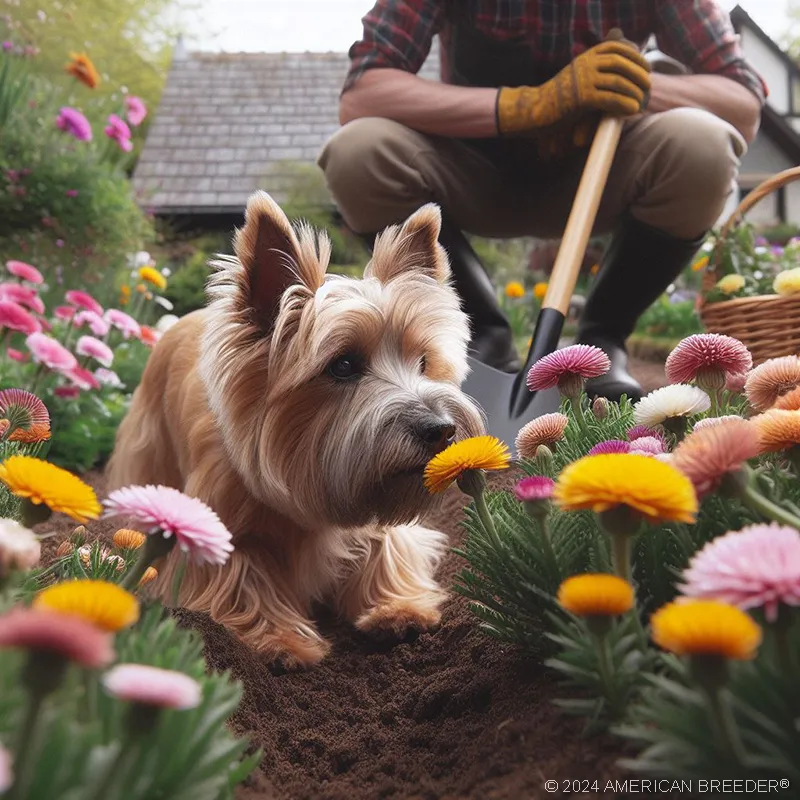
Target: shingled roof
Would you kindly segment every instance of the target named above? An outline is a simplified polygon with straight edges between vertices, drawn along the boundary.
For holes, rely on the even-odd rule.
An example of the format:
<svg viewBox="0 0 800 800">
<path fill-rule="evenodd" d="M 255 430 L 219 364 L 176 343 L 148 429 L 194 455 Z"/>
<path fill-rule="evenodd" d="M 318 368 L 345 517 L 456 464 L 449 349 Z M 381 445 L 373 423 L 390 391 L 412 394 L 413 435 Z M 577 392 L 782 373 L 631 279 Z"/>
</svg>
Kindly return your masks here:
<svg viewBox="0 0 800 800">
<path fill-rule="evenodd" d="M 144 203 L 158 215 L 241 213 L 249 194 L 256 188 L 267 190 L 281 203 L 293 178 L 293 164 L 313 164 L 323 144 L 338 128 L 338 99 L 349 62 L 346 53 L 186 53 L 179 45 L 132 180 Z M 438 80 L 438 48 L 434 47 L 420 74 Z"/>
</svg>

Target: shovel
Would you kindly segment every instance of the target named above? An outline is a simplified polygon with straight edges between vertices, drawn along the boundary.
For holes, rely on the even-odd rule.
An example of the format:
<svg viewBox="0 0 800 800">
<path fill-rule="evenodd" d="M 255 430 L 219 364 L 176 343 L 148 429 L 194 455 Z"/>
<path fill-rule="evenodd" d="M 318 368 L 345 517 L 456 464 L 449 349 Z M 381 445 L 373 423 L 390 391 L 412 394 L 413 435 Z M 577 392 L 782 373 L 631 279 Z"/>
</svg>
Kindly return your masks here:
<svg viewBox="0 0 800 800">
<path fill-rule="evenodd" d="M 470 373 L 462 385 L 462 391 L 481 406 L 486 416 L 486 432 L 506 443 L 516 458 L 514 442 L 519 430 L 528 422 L 539 416 L 560 410 L 560 396 L 557 388 L 531 393 L 526 384 L 527 373 L 535 362 L 558 349 L 563 327 L 613 159 L 621 136 L 623 118 L 606 117 L 601 120 L 593 140 L 565 229 L 523 369 L 516 375 L 501 371 L 469 357 Z M 622 38 L 618 31 L 612 31 L 607 38 Z"/>
</svg>

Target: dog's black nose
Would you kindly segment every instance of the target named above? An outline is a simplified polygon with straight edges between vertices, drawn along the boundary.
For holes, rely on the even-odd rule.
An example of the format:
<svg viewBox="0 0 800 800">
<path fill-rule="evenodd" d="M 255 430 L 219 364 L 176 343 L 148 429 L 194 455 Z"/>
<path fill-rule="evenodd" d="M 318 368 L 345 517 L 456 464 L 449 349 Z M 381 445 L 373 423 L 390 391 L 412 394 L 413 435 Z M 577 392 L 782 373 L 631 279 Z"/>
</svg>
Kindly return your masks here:
<svg viewBox="0 0 800 800">
<path fill-rule="evenodd" d="M 440 452 L 453 442 L 456 432 L 455 426 L 449 420 L 433 415 L 420 417 L 414 424 L 413 428 L 416 436 L 434 453 Z"/>
</svg>

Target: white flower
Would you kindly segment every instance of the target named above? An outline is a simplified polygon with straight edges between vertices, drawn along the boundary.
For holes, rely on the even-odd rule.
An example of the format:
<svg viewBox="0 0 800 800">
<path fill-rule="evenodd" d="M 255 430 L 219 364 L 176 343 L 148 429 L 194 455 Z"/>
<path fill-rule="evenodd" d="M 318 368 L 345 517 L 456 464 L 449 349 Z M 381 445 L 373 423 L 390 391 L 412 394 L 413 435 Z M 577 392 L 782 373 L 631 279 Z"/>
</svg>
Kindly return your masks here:
<svg viewBox="0 0 800 800">
<path fill-rule="evenodd" d="M 138 251 L 133 257 L 133 265 L 135 269 L 137 269 L 148 265 L 152 262 L 152 258 L 148 251 Z"/>
<path fill-rule="evenodd" d="M 684 384 L 673 384 L 653 391 L 639 401 L 634 408 L 634 418 L 636 423 L 650 427 L 658 425 L 671 418 L 692 416 L 710 410 L 710 399 L 707 393 L 698 387 Z"/>
<path fill-rule="evenodd" d="M 39 540 L 32 531 L 14 520 L 8 519 L 0 519 L 0 574 L 5 574 L 11 570 L 27 570 L 33 568 L 39 561 L 41 554 L 41 546 Z"/>
<path fill-rule="evenodd" d="M 154 299 L 156 303 L 160 305 L 168 311 L 172 311 L 174 309 L 174 305 L 166 298 L 157 295 Z"/>
<path fill-rule="evenodd" d="M 723 415 L 718 417 L 711 417 L 699 420 L 694 424 L 693 429 L 696 430 L 700 430 L 704 428 L 713 427 L 732 419 L 740 419 L 740 417 L 733 415 Z"/>
<path fill-rule="evenodd" d="M 166 278 L 170 277 L 171 273 L 171 269 L 167 268 L 169 267 L 165 267 L 161 269 L 161 274 Z"/>
<path fill-rule="evenodd" d="M 101 384 L 114 388 L 122 388 L 125 386 L 115 371 L 104 368 L 98 368 L 95 372 L 95 376 Z"/>
<path fill-rule="evenodd" d="M 177 316 L 170 314 L 166 314 L 159 319 L 155 327 L 157 331 L 163 334 L 180 320 Z"/>
</svg>

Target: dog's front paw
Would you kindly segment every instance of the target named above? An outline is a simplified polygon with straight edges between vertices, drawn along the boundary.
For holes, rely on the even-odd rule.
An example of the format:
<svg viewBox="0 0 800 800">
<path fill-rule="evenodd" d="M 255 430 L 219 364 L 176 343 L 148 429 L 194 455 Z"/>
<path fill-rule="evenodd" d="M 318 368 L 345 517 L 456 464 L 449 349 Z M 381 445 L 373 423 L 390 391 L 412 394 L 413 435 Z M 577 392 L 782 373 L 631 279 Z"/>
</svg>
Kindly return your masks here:
<svg viewBox="0 0 800 800">
<path fill-rule="evenodd" d="M 397 601 L 377 606 L 364 614 L 356 620 L 355 625 L 358 630 L 374 638 L 382 640 L 401 640 L 419 633 L 433 629 L 438 625 L 441 619 L 441 614 L 437 607 L 429 605 L 421 605 L 406 601 Z"/>
<path fill-rule="evenodd" d="M 243 637 L 246 644 L 261 654 L 273 670 L 279 673 L 284 672 L 297 671 L 309 668 L 320 662 L 330 651 L 330 644 L 320 637 L 314 638 L 290 631 L 267 634 L 254 641 L 250 641 Z"/>
</svg>

